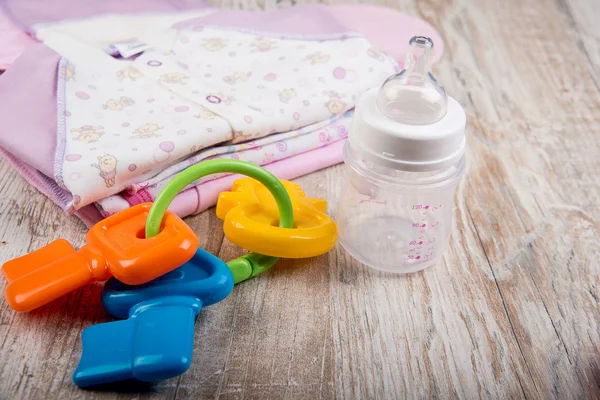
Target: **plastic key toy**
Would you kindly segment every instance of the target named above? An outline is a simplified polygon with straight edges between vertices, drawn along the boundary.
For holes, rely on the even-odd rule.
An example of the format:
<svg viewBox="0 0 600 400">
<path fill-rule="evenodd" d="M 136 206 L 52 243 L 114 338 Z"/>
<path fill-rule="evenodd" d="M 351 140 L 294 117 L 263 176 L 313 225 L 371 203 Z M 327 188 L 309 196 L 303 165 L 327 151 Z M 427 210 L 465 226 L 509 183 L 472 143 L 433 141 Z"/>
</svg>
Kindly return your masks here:
<svg viewBox="0 0 600 400">
<path fill-rule="evenodd" d="M 83 354 L 73 377 L 75 384 L 84 387 L 120 381 L 134 378 L 141 381 L 153 382 L 177 376 L 189 369 L 193 351 L 195 318 L 203 306 L 207 306 L 223 300 L 231 293 L 234 284 L 231 272 L 222 260 L 199 248 L 193 258 L 184 265 L 153 281 L 141 286 L 127 286 L 112 277 L 105 285 L 102 298 L 105 309 L 116 318 L 129 318 L 123 321 L 111 322 L 92 326 L 85 329 L 82 334 Z"/>
<path fill-rule="evenodd" d="M 21 312 L 30 311 L 94 281 L 104 281 L 112 275 L 124 283 L 135 285 L 146 283 L 180 266 L 192 258 L 198 246 L 198 239 L 194 233 L 181 219 L 171 212 L 167 212 L 160 228 L 160 233 L 154 237 L 144 238 L 144 229 L 151 204 L 141 204 L 116 214 L 98 223 L 91 228 L 86 237 L 87 244 L 77 251 L 64 239 L 57 240 L 42 248 L 29 254 L 5 263 L 2 268 L 4 274 L 9 283 L 5 291 L 6 300 L 13 309 Z"/>
<path fill-rule="evenodd" d="M 278 227 L 279 215 L 276 203 L 273 196 L 264 185 L 254 179 L 244 178 L 235 181 L 231 192 L 221 192 L 217 205 L 216 215 L 224 221 L 224 233 L 232 242 L 245 249 L 267 255 L 288 258 L 303 258 L 316 256 L 326 253 L 334 247 L 337 239 L 337 229 L 334 221 L 326 214 L 327 202 L 322 199 L 307 198 L 300 185 L 287 181 L 281 181 L 290 197 L 294 211 L 294 229 L 286 229 Z"/>
</svg>

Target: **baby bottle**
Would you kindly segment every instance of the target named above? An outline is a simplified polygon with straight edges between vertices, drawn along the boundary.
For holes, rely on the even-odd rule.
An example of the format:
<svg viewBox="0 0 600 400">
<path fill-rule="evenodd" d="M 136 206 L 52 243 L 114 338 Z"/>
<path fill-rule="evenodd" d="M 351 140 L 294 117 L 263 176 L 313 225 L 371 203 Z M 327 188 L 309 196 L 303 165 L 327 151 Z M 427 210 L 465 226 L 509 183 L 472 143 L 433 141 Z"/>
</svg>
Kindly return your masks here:
<svg viewBox="0 0 600 400">
<path fill-rule="evenodd" d="M 411 39 L 403 70 L 385 81 L 381 87 L 372 89 L 365 93 L 357 104 L 348 140 L 344 148 L 344 159 L 351 172 L 350 182 L 339 205 L 336 217 L 341 244 L 353 257 L 368 266 L 389 272 L 408 273 L 424 269 L 439 261 L 448 245 L 452 226 L 453 201 L 457 185 L 465 170 L 465 134 L 466 116 L 463 109 L 432 76 L 433 43 L 430 38 L 417 36 Z"/>
</svg>

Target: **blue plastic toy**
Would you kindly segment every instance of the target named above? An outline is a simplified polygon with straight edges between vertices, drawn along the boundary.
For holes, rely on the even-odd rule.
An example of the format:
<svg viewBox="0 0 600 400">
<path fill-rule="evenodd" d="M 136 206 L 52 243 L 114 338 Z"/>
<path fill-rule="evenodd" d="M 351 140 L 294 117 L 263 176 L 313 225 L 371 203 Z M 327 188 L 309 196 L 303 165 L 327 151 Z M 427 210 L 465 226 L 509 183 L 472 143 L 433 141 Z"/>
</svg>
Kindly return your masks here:
<svg viewBox="0 0 600 400">
<path fill-rule="evenodd" d="M 125 320 L 95 325 L 85 329 L 82 334 L 83 354 L 73 377 L 74 383 L 81 388 L 131 379 L 147 382 L 153 382 L 178 376 L 189 368 L 193 351 L 195 318 L 203 307 L 221 301 L 231 293 L 234 283 L 231 271 L 222 260 L 199 248 L 193 258 L 182 266 L 144 285 L 130 286 L 111 278 L 104 287 L 102 298 L 105 309 L 116 318 L 129 318 Z"/>
</svg>

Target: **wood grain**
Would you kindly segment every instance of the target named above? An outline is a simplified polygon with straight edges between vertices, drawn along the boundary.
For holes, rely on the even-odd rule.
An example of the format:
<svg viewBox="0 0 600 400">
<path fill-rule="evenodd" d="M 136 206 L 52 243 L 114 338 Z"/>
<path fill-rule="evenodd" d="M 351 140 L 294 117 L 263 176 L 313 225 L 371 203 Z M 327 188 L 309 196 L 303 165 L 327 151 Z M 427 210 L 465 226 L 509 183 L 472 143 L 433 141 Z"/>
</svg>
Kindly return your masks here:
<svg viewBox="0 0 600 400">
<path fill-rule="evenodd" d="M 593 0 L 427 0 L 415 1 L 381 0 L 372 2 L 419 15 L 437 28 L 446 40 L 446 54 L 437 68 L 438 77 L 468 112 L 468 172 L 457 193 L 454 234 L 442 263 L 421 273 L 396 277 L 368 270 L 349 257 L 340 246 L 325 256 L 308 260 L 285 260 L 262 276 L 239 285 L 228 299 L 202 311 L 196 324 L 196 345 L 192 367 L 182 376 L 150 386 L 125 384 L 105 391 L 81 391 L 70 380 L 81 351 L 80 331 L 91 324 L 110 320 L 99 304 L 99 286 L 90 286 L 31 314 L 15 314 L 3 302 L 0 307 L 0 397 L 10 399 L 93 398 L 97 399 L 304 398 L 598 398 L 600 394 L 600 176 L 600 24 L 600 2 Z M 0 162 L 0 263 L 63 237 L 80 246 L 86 228 L 74 218 L 70 218 L 18 176 L 5 162 Z M 224 238 L 213 210 L 187 219 L 206 249 L 228 260 L 242 253 Z M 328 198 L 332 214 L 343 191 L 344 169 L 339 165 L 297 180 L 311 196 Z M 259 9 L 289 6 L 293 1 L 223 0 L 217 4 L 230 8 Z"/>
</svg>

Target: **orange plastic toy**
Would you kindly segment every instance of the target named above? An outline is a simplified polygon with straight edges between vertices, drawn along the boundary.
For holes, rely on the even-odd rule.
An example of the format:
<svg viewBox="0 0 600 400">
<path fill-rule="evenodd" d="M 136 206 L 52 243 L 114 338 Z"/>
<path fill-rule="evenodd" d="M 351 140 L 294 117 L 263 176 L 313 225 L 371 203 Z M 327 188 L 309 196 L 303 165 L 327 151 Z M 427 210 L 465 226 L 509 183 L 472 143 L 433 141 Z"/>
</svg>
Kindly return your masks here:
<svg viewBox="0 0 600 400">
<path fill-rule="evenodd" d="M 287 258 L 302 258 L 316 256 L 326 253 L 334 247 L 337 239 L 337 229 L 334 221 L 326 213 L 327 203 L 324 199 L 312 198 L 307 198 L 299 185 L 285 180 L 281 180 L 291 200 L 294 212 L 294 229 L 279 228 L 279 217 L 277 205 L 273 196 L 266 187 L 256 180 L 249 178 L 242 178 L 234 182 L 231 192 L 224 192 L 220 194 L 216 212 L 218 217 L 224 220 L 224 232 L 228 239 L 239 246 L 251 251 L 266 255 Z"/>
<path fill-rule="evenodd" d="M 98 223 L 91 228 L 86 237 L 87 244 L 77 251 L 64 239 L 59 239 L 40 249 L 29 254 L 5 263 L 2 268 L 3 273 L 9 283 L 5 291 L 6 300 L 13 309 L 20 312 L 30 311 L 41 306 L 91 282 L 107 280 L 112 274 L 121 282 L 131 285 L 139 285 L 150 281 L 182 265 L 191 259 L 198 247 L 198 239 L 192 230 L 181 219 L 171 212 L 165 214 L 161 231 L 157 236 L 146 239 L 144 233 L 147 216 L 152 203 L 144 203 L 118 213 Z"/>
</svg>

